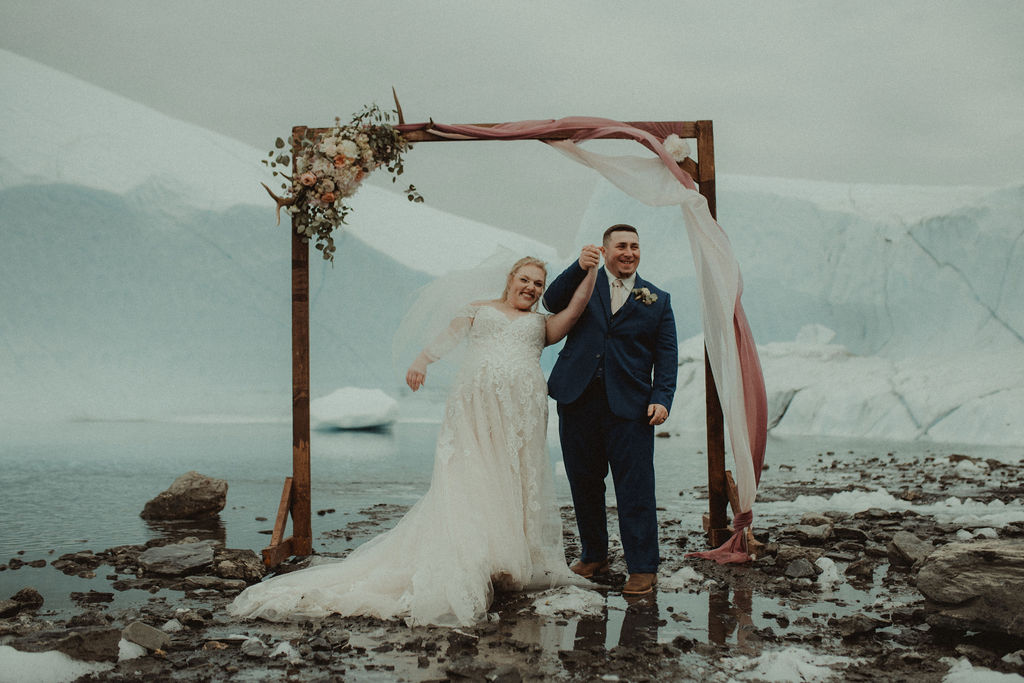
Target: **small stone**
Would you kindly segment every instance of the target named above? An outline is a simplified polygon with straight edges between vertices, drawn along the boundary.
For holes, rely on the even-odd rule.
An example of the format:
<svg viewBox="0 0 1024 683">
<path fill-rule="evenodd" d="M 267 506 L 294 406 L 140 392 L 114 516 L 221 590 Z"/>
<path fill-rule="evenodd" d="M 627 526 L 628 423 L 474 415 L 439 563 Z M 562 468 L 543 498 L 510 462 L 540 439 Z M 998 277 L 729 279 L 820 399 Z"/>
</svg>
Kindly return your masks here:
<svg viewBox="0 0 1024 683">
<path fill-rule="evenodd" d="M 114 593 L 101 592 L 90 589 L 88 592 L 72 592 L 70 595 L 71 599 L 80 604 L 94 604 L 114 601 Z"/>
<path fill-rule="evenodd" d="M 252 636 L 242 643 L 241 648 L 240 647 L 242 653 L 251 658 L 264 658 L 267 654 L 267 647 L 262 641 Z"/>
<path fill-rule="evenodd" d="M 922 561 L 931 554 L 934 548 L 930 542 L 923 541 L 913 534 L 903 531 L 897 531 L 893 536 L 887 547 L 888 555 L 892 562 L 899 565 L 912 565 Z"/>
<path fill-rule="evenodd" d="M 150 626 L 140 621 L 135 621 L 125 628 L 122 632 L 122 637 L 126 640 L 142 646 L 151 651 L 160 650 L 167 651 L 172 643 L 170 636 L 166 633 L 160 630 Z"/>
<path fill-rule="evenodd" d="M 819 545 L 831 538 L 833 527 L 831 523 L 827 523 L 818 526 L 802 525 L 798 525 L 785 529 L 784 533 L 793 535 L 803 544 Z"/>
<path fill-rule="evenodd" d="M 845 639 L 854 638 L 872 632 L 876 629 L 887 625 L 889 623 L 863 614 L 855 614 L 850 616 L 840 618 L 835 620 L 841 635 Z"/>
<path fill-rule="evenodd" d="M 197 541 L 150 548 L 139 555 L 138 560 L 140 566 L 148 573 L 171 576 L 177 576 L 195 572 L 212 564 L 214 557 L 214 541 Z"/>
<path fill-rule="evenodd" d="M 249 549 L 223 549 L 217 552 L 215 560 L 216 564 L 216 575 L 226 579 L 237 579 L 252 583 L 260 581 L 266 575 L 266 568 L 261 558 L 253 551 Z"/>
<path fill-rule="evenodd" d="M 861 579 L 872 579 L 876 564 L 867 559 L 861 559 L 852 563 L 845 569 L 845 575 Z"/>
<path fill-rule="evenodd" d="M 801 517 L 800 524 L 808 526 L 815 526 L 830 525 L 834 522 L 831 518 L 823 514 L 812 512 L 807 512 Z"/>
<path fill-rule="evenodd" d="M 861 530 L 855 527 L 845 526 L 835 526 L 833 529 L 833 534 L 836 538 L 848 541 L 854 541 L 862 543 L 866 542 L 868 538 L 867 534 Z"/>
<path fill-rule="evenodd" d="M 0 618 L 6 618 L 15 616 L 21 611 L 22 606 L 19 602 L 12 600 L 0 600 Z"/>
<path fill-rule="evenodd" d="M 184 627 L 182 623 L 176 619 L 170 619 L 162 625 L 161 630 L 168 634 L 175 633 L 182 631 Z"/>
<path fill-rule="evenodd" d="M 815 566 L 805 558 L 800 557 L 794 560 L 786 567 L 785 574 L 787 577 L 795 579 L 817 577 L 817 571 Z"/>
<path fill-rule="evenodd" d="M 201 576 L 190 576 L 185 579 L 183 583 L 184 590 L 195 590 L 238 591 L 242 590 L 248 585 L 244 580 L 238 579 L 224 579 L 219 577 Z"/>
</svg>

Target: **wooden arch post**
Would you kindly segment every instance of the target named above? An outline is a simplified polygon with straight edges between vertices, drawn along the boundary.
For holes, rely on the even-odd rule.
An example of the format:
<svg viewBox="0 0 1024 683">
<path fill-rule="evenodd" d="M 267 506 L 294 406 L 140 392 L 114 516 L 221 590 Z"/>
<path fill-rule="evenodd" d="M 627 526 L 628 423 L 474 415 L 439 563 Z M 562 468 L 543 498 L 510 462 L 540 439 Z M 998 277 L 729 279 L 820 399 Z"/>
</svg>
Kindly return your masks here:
<svg viewBox="0 0 1024 683">
<path fill-rule="evenodd" d="M 291 284 L 292 294 L 293 441 L 292 476 L 286 478 L 269 546 L 261 551 L 266 567 L 274 567 L 290 556 L 305 556 L 312 553 L 310 445 L 309 241 L 297 232 L 297 219 L 293 215 L 291 235 L 292 265 Z M 731 535 L 725 510 L 729 501 L 725 466 L 724 421 L 720 401 L 705 348 L 706 423 L 707 427 L 709 511 L 708 542 L 714 548 L 725 542 Z M 711 120 L 672 123 L 677 127 L 679 137 L 696 140 L 697 162 L 688 157 L 678 165 L 697 182 L 699 192 L 706 198 L 711 216 L 717 219 L 715 181 L 713 129 Z M 434 135 L 423 128 L 403 134 L 410 143 L 463 141 Z M 302 140 L 309 129 L 305 126 L 295 126 L 292 132 L 292 158 L 295 159 L 295 141 Z M 647 131 L 665 122 L 628 122 L 628 126 Z M 539 140 L 569 139 L 570 133 L 553 133 L 532 138 Z M 292 519 L 293 535 L 285 539 L 284 534 L 289 515 Z M 315 136 L 327 132 L 327 127 L 310 130 Z M 627 138 L 626 134 L 611 133 L 607 138 Z M 473 124 L 482 127 L 492 127 L 498 124 Z"/>
</svg>

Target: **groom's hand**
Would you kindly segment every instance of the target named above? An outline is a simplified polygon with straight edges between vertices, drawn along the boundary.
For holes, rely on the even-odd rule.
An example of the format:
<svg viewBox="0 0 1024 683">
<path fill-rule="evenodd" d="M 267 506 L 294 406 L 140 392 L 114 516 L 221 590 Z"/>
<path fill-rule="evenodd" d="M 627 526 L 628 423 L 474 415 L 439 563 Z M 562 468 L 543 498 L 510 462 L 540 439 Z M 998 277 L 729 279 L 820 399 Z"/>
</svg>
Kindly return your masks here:
<svg viewBox="0 0 1024 683">
<path fill-rule="evenodd" d="M 664 423 L 668 415 L 668 411 L 666 407 L 660 404 L 649 404 L 647 413 L 650 418 L 649 425 L 658 425 Z"/>
<path fill-rule="evenodd" d="M 578 262 L 581 268 L 586 271 L 595 268 L 600 264 L 601 252 L 600 248 L 591 244 L 583 247 Z"/>
</svg>

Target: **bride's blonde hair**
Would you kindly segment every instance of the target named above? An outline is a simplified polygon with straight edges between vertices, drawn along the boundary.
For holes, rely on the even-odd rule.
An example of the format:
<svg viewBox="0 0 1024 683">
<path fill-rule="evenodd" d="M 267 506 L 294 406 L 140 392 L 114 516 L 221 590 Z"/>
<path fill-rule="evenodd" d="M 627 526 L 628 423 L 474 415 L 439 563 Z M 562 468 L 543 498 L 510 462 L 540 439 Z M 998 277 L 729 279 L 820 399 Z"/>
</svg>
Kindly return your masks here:
<svg viewBox="0 0 1024 683">
<path fill-rule="evenodd" d="M 526 256 L 515 262 L 507 276 L 505 289 L 501 297 L 501 301 L 507 301 L 513 278 L 520 268 L 529 265 L 538 266 L 544 273 L 546 286 L 547 271 L 545 262 L 535 257 L 530 256 Z"/>
</svg>

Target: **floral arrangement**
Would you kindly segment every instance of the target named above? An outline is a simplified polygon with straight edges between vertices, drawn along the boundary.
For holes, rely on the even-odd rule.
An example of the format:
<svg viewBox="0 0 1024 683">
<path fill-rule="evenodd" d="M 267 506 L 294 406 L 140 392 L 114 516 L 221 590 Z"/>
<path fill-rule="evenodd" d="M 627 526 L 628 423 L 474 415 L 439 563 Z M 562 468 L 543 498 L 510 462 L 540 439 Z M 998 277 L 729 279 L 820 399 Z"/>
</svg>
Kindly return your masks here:
<svg viewBox="0 0 1024 683">
<path fill-rule="evenodd" d="M 664 139 L 663 144 L 666 150 L 675 161 L 681 162 L 690 155 L 691 151 L 689 145 L 686 141 L 676 134 L 672 133 Z"/>
<path fill-rule="evenodd" d="M 635 300 L 640 301 L 649 306 L 658 300 L 658 296 L 646 287 L 635 288 L 630 291 Z"/>
<path fill-rule="evenodd" d="M 294 157 L 294 172 L 290 175 L 275 169 L 272 174 L 288 181 L 280 185 L 286 196 L 280 197 L 264 186 L 277 203 L 278 223 L 282 207 L 292 216 L 296 231 L 307 241 L 315 237 L 317 249 L 321 251 L 324 259 L 333 262 L 335 250 L 333 233 L 354 209 L 345 201 L 357 192 L 362 182 L 369 173 L 383 166 L 392 174 L 392 183 L 404 172 L 402 155 L 412 147 L 390 123 L 390 115 L 374 104 L 364 107 L 346 126 L 336 117 L 334 126 L 320 136 L 308 128 L 304 135 L 291 140 L 291 150 Z M 286 142 L 278 137 L 273 151 L 262 162 L 272 169 L 292 164 L 292 160 L 284 150 Z M 410 201 L 423 202 L 422 197 L 411 184 L 405 193 Z"/>
</svg>

